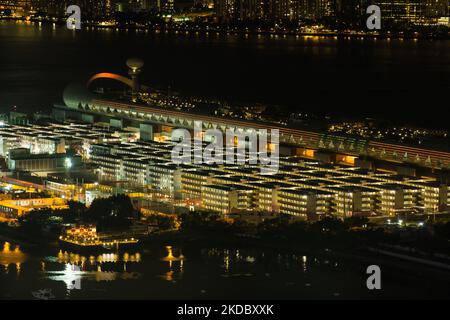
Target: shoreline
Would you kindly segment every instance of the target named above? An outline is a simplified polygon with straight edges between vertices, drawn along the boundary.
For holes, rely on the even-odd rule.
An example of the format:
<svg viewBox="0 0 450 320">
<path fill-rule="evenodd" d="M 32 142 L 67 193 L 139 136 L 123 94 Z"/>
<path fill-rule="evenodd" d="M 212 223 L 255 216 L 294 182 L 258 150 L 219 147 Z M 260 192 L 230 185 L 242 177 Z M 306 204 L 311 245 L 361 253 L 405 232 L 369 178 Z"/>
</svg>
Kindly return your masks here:
<svg viewBox="0 0 450 320">
<path fill-rule="evenodd" d="M 147 238 L 141 239 L 135 250 L 143 250 L 152 246 L 178 246 L 186 248 L 231 248 L 249 250 L 253 249 L 263 251 L 265 250 L 285 254 L 293 254 L 314 256 L 331 259 L 342 259 L 352 264 L 366 267 L 373 264 L 388 268 L 397 272 L 407 272 L 412 275 L 423 278 L 442 279 L 449 276 L 448 270 L 434 266 L 431 264 L 425 264 L 414 260 L 414 256 L 408 256 L 409 259 L 403 259 L 390 255 L 384 255 L 372 250 L 367 246 L 361 246 L 353 248 L 343 248 L 325 245 L 321 246 L 316 246 L 298 245 L 288 247 L 283 243 L 269 242 L 259 239 L 246 239 L 235 237 L 220 237 L 196 236 L 192 234 L 184 233 L 173 233 L 169 235 L 165 234 L 154 235 Z M 35 238 L 30 241 L 18 238 L 16 232 L 6 232 L 10 234 L 5 235 L 4 228 L 0 228 L 0 241 L 6 241 L 13 244 L 17 244 L 26 249 L 31 249 L 38 248 L 38 250 L 59 247 L 58 242 L 45 237 Z M 83 254 L 83 251 L 75 249 L 73 252 Z"/>
<path fill-rule="evenodd" d="M 53 246 L 57 241 L 43 236 L 38 237 L 38 236 L 22 234 L 12 228 L 8 226 L 0 225 L 0 240 L 1 240 L 17 244 L 24 248 L 36 248 L 49 247 Z"/>
<path fill-rule="evenodd" d="M 152 242 L 158 241 L 162 245 L 198 246 L 206 243 L 210 246 L 228 248 L 228 247 L 248 249 L 267 250 L 281 253 L 309 255 L 340 259 L 344 259 L 350 262 L 358 264 L 367 263 L 367 267 L 371 264 L 382 264 L 390 268 L 394 268 L 400 270 L 408 270 L 419 275 L 424 273 L 433 274 L 433 277 L 439 278 L 448 274 L 448 270 L 444 268 L 438 267 L 432 264 L 425 264 L 408 255 L 407 259 L 382 254 L 372 251 L 368 245 L 358 246 L 351 248 L 345 248 L 338 246 L 332 246 L 333 243 L 325 244 L 321 246 L 296 245 L 289 247 L 284 243 L 271 242 L 267 240 L 232 237 L 225 237 L 213 238 L 194 236 L 187 234 L 179 234 L 178 239 L 170 241 L 161 237 L 157 239 L 147 239 L 142 241 L 141 245 L 145 244 L 147 241 Z"/>
<path fill-rule="evenodd" d="M 450 27 L 446 34 L 434 34 L 426 33 L 427 35 L 422 34 L 418 31 L 411 32 L 406 34 L 402 31 L 389 33 L 365 33 L 359 30 L 355 30 L 351 33 L 347 32 L 335 32 L 331 31 L 317 32 L 275 31 L 263 30 L 259 31 L 253 30 L 209 30 L 189 28 L 170 27 L 166 28 L 155 28 L 147 26 L 140 26 L 132 25 L 128 26 L 112 25 L 102 25 L 90 23 L 83 23 L 80 30 L 89 31 L 92 29 L 123 31 L 133 31 L 150 32 L 158 34 L 163 33 L 169 33 L 174 34 L 183 33 L 188 34 L 193 33 L 197 35 L 208 35 L 212 34 L 229 36 L 230 35 L 254 36 L 277 37 L 313 37 L 341 39 L 359 39 L 357 40 L 373 39 L 392 40 L 390 39 L 401 40 L 450 40 Z M 16 21 L 33 24 L 37 24 L 41 23 L 47 25 L 65 26 L 65 22 L 57 21 L 46 21 L 30 20 L 15 18 L 11 18 L 1 17 L 0 21 Z"/>
<path fill-rule="evenodd" d="M 23 248 L 31 248 L 36 247 L 36 244 L 34 244 L 30 242 L 25 242 L 16 238 L 6 235 L 0 233 L 0 241 L 7 242 L 19 245 Z"/>
</svg>

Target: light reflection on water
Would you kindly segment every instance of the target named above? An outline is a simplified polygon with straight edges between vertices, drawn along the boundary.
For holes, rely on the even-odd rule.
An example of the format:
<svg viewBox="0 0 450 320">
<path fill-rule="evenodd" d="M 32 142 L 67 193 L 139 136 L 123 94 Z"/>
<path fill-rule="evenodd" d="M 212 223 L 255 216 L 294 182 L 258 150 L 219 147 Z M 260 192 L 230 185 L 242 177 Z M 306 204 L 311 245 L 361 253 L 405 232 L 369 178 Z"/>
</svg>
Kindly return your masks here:
<svg viewBox="0 0 450 320">
<path fill-rule="evenodd" d="M 139 279 L 142 275 L 136 272 L 130 272 L 122 271 L 124 272 L 102 271 L 100 267 L 97 271 L 81 271 L 76 265 L 72 265 L 68 263 L 63 271 L 51 271 L 45 272 L 43 278 L 55 281 L 63 281 L 66 285 L 67 290 L 81 289 L 81 283 L 84 281 L 94 281 L 98 282 L 103 281 L 126 280 L 134 280 Z M 77 287 L 77 280 L 79 283 L 79 287 Z"/>
<path fill-rule="evenodd" d="M 177 280 L 182 278 L 183 274 L 184 259 L 185 259 L 180 249 L 178 255 L 174 254 L 174 250 L 172 246 L 166 246 L 167 255 L 160 260 L 168 262 L 168 268 L 167 272 L 160 276 L 159 277 L 167 281 L 173 282 Z M 174 263 L 178 263 L 178 265 L 174 265 Z"/>
<path fill-rule="evenodd" d="M 349 262 L 321 256 L 296 254 L 256 249 L 238 249 L 166 246 L 150 246 L 135 252 L 116 252 L 84 254 L 60 250 L 46 249 L 29 251 L 10 243 L 0 243 L 0 263 L 9 267 L 0 269 L 0 298 L 49 299 L 97 299 L 102 298 L 143 299 L 226 298 L 323 298 L 362 297 L 368 295 L 365 270 Z M 406 290 L 395 282 L 395 294 L 403 298 L 405 291 L 409 296 L 426 295 L 420 286 L 409 286 Z M 448 291 L 448 286 L 440 291 Z M 402 276 L 397 274 L 392 279 Z"/>
<path fill-rule="evenodd" d="M 142 258 L 140 252 L 128 253 L 130 252 L 112 252 L 95 255 L 86 255 L 60 250 L 56 257 L 50 256 L 45 258 L 41 263 L 41 278 L 56 281 L 63 281 L 66 285 L 67 290 L 78 289 L 76 285 L 82 286 L 81 282 L 88 281 L 97 281 L 135 280 L 142 277 L 142 273 L 138 272 L 128 272 L 129 264 L 139 264 Z M 166 254 L 160 260 L 167 263 L 165 272 L 157 277 L 172 282 L 182 278 L 184 262 L 185 259 L 180 249 L 175 249 L 171 246 L 165 246 Z M 64 265 L 64 270 L 46 270 L 48 264 Z M 57 268 L 60 266 L 55 266 L 52 268 Z"/>
<path fill-rule="evenodd" d="M 141 254 L 138 252 L 131 253 L 125 252 L 115 252 L 103 253 L 95 255 L 86 255 L 60 250 L 56 257 L 51 256 L 45 257 L 41 264 L 41 278 L 45 280 L 62 281 L 65 283 L 68 291 L 75 289 L 81 289 L 81 283 L 84 281 L 98 281 L 132 280 L 138 279 L 143 275 L 137 272 L 127 272 L 128 264 L 141 263 Z M 58 264 L 52 268 L 57 268 L 61 265 L 65 265 L 63 270 L 46 270 L 47 264 L 54 264 Z"/>
<path fill-rule="evenodd" d="M 131 254 L 127 252 L 123 253 L 104 253 L 97 255 L 91 255 L 87 256 L 76 253 L 59 250 L 56 261 L 60 263 L 81 264 L 79 265 L 84 266 L 87 262 L 91 265 L 106 263 L 111 262 L 109 263 L 125 262 L 123 263 L 132 262 L 141 262 L 141 256 L 139 252 Z M 47 260 L 52 260 L 53 257 L 48 257 Z"/>
<path fill-rule="evenodd" d="M 14 265 L 16 270 L 17 274 L 20 274 L 21 270 L 21 265 L 27 260 L 27 255 L 22 252 L 19 245 L 12 245 L 8 242 L 4 242 L 2 250 L 0 252 L 0 263 L 4 268 L 5 273 L 8 273 L 10 271 L 11 265 Z"/>
<path fill-rule="evenodd" d="M 39 260 L 38 270 L 41 280 L 63 281 L 69 290 L 74 280 L 80 279 L 84 281 L 98 281 L 131 280 L 141 278 L 143 272 L 137 272 L 134 266 L 139 265 L 144 261 L 140 252 L 113 252 L 94 254 L 83 254 L 60 250 L 54 255 L 42 256 Z M 309 271 L 308 263 L 320 264 L 319 260 L 315 257 L 310 260 L 306 257 L 293 254 L 277 254 L 268 256 L 263 252 L 256 254 L 248 250 L 209 248 L 200 250 L 200 254 L 203 260 L 216 263 L 219 268 L 221 277 L 251 277 L 255 275 L 251 270 L 253 265 L 263 262 L 275 263 L 278 267 L 282 267 L 288 270 L 292 269 L 305 273 Z M 159 269 L 164 272 L 155 275 L 161 279 L 171 282 L 175 282 L 183 278 L 186 258 L 179 247 L 166 246 L 162 252 L 158 252 L 159 258 L 156 258 L 164 264 Z M 7 274 L 14 266 L 18 277 L 21 271 L 21 265 L 27 261 L 28 255 L 22 251 L 18 245 L 5 242 L 0 253 L 0 264 L 4 266 L 4 273 Z M 148 257 L 152 252 L 146 249 L 144 253 Z M 271 272 L 265 272 L 264 277 L 270 277 Z M 338 267 L 338 262 L 333 262 L 332 267 Z M 151 258 L 153 264 L 155 256 Z"/>
<path fill-rule="evenodd" d="M 102 69 L 123 74 L 124 57 L 135 56 L 148 57 L 148 65 L 142 76 L 142 82 L 165 88 L 170 85 L 186 95 L 205 96 L 237 101 L 260 102 L 287 106 L 300 111 L 309 111 L 340 116 L 357 114 L 384 118 L 387 111 L 391 119 L 403 122 L 410 120 L 421 121 L 425 125 L 437 124 L 446 128 L 445 117 L 436 117 L 434 113 L 420 113 L 420 117 L 410 112 L 392 113 L 392 105 L 405 111 L 429 103 L 430 97 L 440 97 L 448 88 L 448 80 L 450 41 L 383 39 L 364 39 L 305 36 L 294 37 L 258 36 L 241 37 L 231 33 L 227 36 L 210 32 L 209 36 L 180 33 L 124 32 L 116 32 L 112 29 L 94 29 L 71 32 L 63 26 L 57 26 L 55 30 L 47 24 L 19 23 L 0 21 L 0 34 L 2 41 L 2 63 L 0 67 L 0 81 L 2 85 L 2 107 L 16 106 L 24 111 L 50 110 L 51 105 L 61 100 L 61 93 L 66 85 L 76 79 L 81 79 Z M 384 104 L 365 102 L 366 106 L 362 112 L 359 101 L 375 93 L 378 101 L 388 101 Z M 299 85 L 303 89 L 302 104 L 298 104 Z M 217 71 L 212 73 L 209 66 L 217 61 L 223 62 L 215 65 Z M 342 93 L 352 87 L 351 99 Z M 392 64 L 396 57 L 403 57 L 398 63 Z M 186 57 L 193 57 L 189 64 L 185 62 Z M 150 61 L 171 61 L 158 64 Z M 340 108 L 329 107 L 338 104 Z M 300 71 L 303 77 L 297 77 Z"/>
</svg>

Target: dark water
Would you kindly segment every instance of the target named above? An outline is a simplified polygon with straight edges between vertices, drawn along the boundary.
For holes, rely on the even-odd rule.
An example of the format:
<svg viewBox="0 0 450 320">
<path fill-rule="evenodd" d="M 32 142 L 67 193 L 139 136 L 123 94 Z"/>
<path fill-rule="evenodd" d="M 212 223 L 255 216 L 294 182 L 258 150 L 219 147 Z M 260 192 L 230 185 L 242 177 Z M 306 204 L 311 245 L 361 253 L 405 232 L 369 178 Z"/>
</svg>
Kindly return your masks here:
<svg viewBox="0 0 450 320">
<path fill-rule="evenodd" d="M 414 277 L 406 270 L 391 270 L 381 264 L 382 276 L 382 290 L 371 291 L 366 288 L 366 264 L 312 256 L 252 249 L 201 248 L 155 246 L 129 253 L 79 254 L 62 251 L 58 249 L 28 252 L 13 244 L 5 242 L 0 245 L 0 299 L 37 299 L 46 290 L 46 296 L 55 299 L 333 299 L 450 298 L 449 278 L 431 282 L 420 277 Z"/>
<path fill-rule="evenodd" d="M 281 37 L 232 35 L 160 34 L 129 31 L 97 30 L 69 31 L 63 27 L 0 21 L 0 111 L 7 111 L 12 105 L 24 110 L 47 109 L 61 98 L 61 92 L 66 84 L 75 79 L 85 79 L 96 72 L 111 71 L 126 74 L 124 62 L 130 56 L 142 57 L 146 63 L 142 78 L 144 83 L 161 88 L 169 87 L 183 94 L 220 98 L 234 101 L 266 103 L 289 106 L 291 110 L 312 111 L 341 116 L 373 116 L 400 121 L 414 121 L 422 125 L 448 127 L 447 120 L 442 116 L 447 110 L 450 85 L 450 41 L 408 40 L 339 39 L 315 37 Z"/>
</svg>

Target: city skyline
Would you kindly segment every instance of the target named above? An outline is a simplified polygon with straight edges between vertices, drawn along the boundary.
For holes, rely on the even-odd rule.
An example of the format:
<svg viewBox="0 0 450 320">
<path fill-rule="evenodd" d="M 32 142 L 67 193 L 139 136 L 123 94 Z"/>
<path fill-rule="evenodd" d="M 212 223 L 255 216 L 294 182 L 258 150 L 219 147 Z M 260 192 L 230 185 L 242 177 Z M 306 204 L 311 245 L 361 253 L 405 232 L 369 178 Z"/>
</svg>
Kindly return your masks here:
<svg viewBox="0 0 450 320">
<path fill-rule="evenodd" d="M 108 0 L 100 1 L 69 1 L 65 2 L 46 0 L 3 0 L 0 4 L 0 8 L 6 16 L 17 17 L 27 17 L 39 14 L 48 14 L 62 17 L 66 15 L 66 8 L 70 5 L 80 5 L 82 15 L 90 20 L 97 20 L 113 18 L 115 13 L 134 12 L 159 14 L 168 19 L 172 18 L 170 14 L 192 13 L 204 11 L 210 14 L 193 16 L 190 19 L 210 18 L 211 22 L 225 23 L 242 21 L 279 22 L 314 22 L 324 23 L 342 28 L 364 27 L 367 16 L 366 10 L 371 5 L 376 5 L 381 9 L 383 22 L 390 26 L 398 25 L 404 27 L 411 25 L 436 26 L 449 26 L 450 4 L 448 0 L 415 0 L 377 1 L 361 0 L 356 2 L 347 0 L 268 0 L 258 1 L 254 0 L 176 1 L 143 0 L 117 1 Z M 190 17 L 184 18 L 187 22 Z"/>
</svg>

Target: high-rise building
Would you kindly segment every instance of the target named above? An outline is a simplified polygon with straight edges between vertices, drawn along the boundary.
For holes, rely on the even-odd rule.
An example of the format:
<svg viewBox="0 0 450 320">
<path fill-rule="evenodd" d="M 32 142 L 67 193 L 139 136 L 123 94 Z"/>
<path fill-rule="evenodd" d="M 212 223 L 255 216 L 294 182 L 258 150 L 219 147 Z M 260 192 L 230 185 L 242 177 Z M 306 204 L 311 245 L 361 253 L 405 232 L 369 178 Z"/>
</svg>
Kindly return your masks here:
<svg viewBox="0 0 450 320">
<path fill-rule="evenodd" d="M 114 6 L 114 0 L 21 0 L 24 1 L 29 1 L 31 10 L 35 12 L 40 12 L 45 13 L 51 15 L 55 15 L 62 16 L 66 14 L 66 10 L 68 6 L 73 5 L 78 5 L 80 8 L 82 17 L 93 18 L 103 17 L 108 16 L 112 13 Z"/>
<path fill-rule="evenodd" d="M 427 0 L 425 4 L 425 10 L 424 8 L 425 17 L 425 21 L 423 21 L 427 24 L 437 24 L 440 18 L 447 18 L 447 20 L 450 16 L 450 1 L 448 0 Z"/>
<path fill-rule="evenodd" d="M 335 0 L 333 5 L 335 10 L 336 18 L 339 23 L 346 25 L 352 25 L 359 24 L 363 19 L 364 23 L 367 17 L 366 12 L 367 8 L 370 4 L 368 0 Z"/>
<path fill-rule="evenodd" d="M 4 11 L 5 10 L 10 10 L 11 14 L 15 16 L 23 16 L 27 15 L 30 11 L 32 6 L 31 4 L 31 0 L 0 0 L 0 10 Z"/>
<path fill-rule="evenodd" d="M 301 2 L 298 0 L 271 0 L 269 7 L 268 18 L 275 20 L 300 20 L 300 6 Z"/>
<path fill-rule="evenodd" d="M 449 11 L 450 1 L 446 0 L 381 0 L 374 3 L 380 6 L 382 18 L 392 23 L 400 23 L 421 24 L 425 25 L 432 24 L 436 24 L 440 18 L 449 16 Z"/>
<path fill-rule="evenodd" d="M 167 0 L 165 3 L 164 10 L 162 10 L 168 13 L 173 13 L 175 10 L 175 1 L 173 0 Z"/>
<path fill-rule="evenodd" d="M 228 21 L 232 20 L 236 17 L 237 11 L 237 4 L 235 0 L 215 0 L 214 6 L 216 15 L 219 20 L 222 21 Z"/>
<path fill-rule="evenodd" d="M 382 0 L 375 3 L 380 6 L 383 21 L 384 20 L 389 20 L 389 22 L 400 23 L 419 23 L 424 15 L 424 2 L 426 1 L 420 0 Z"/>
<path fill-rule="evenodd" d="M 128 7 L 130 11 L 137 12 L 143 11 L 145 8 L 146 2 L 143 0 L 129 0 L 128 3 Z"/>
<path fill-rule="evenodd" d="M 338 0 L 215 0 L 214 7 L 218 18 L 222 20 L 227 20 L 238 19 L 243 20 L 248 19 L 252 20 L 261 19 L 274 22 L 279 21 L 319 20 L 325 18 L 335 17 L 337 12 Z"/>
<path fill-rule="evenodd" d="M 252 20 L 263 19 L 264 17 L 264 0 L 238 0 L 237 3 L 238 3 L 237 8 L 238 18 L 241 20 Z"/>
<path fill-rule="evenodd" d="M 0 0 L 0 12 L 1 14 L 5 14 L 14 15 L 16 10 L 18 9 L 18 8 L 15 2 L 11 0 Z"/>
<path fill-rule="evenodd" d="M 300 18 L 306 20 L 319 20 L 328 17 L 334 17 L 336 13 L 336 0 L 298 0 L 298 5 Z"/>
<path fill-rule="evenodd" d="M 133 0 L 136 1 L 140 1 L 143 5 L 144 10 L 154 10 L 158 12 L 167 13 L 173 13 L 175 10 L 175 1 L 173 0 Z"/>
</svg>

